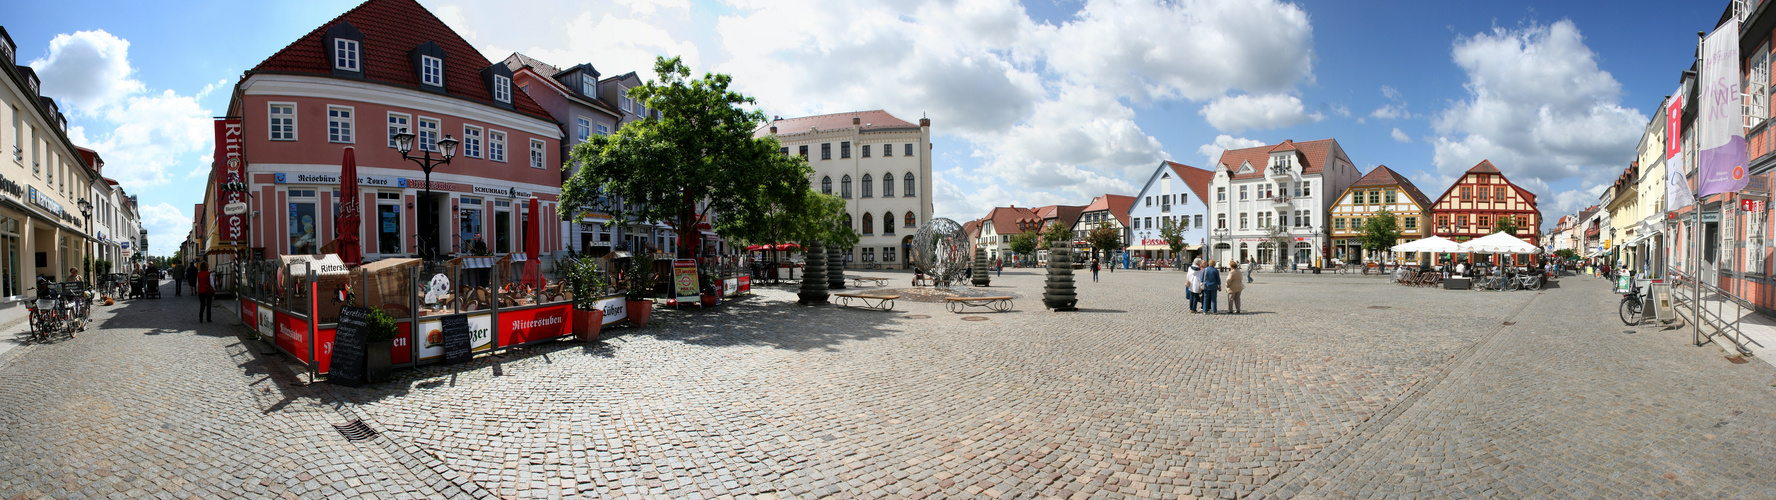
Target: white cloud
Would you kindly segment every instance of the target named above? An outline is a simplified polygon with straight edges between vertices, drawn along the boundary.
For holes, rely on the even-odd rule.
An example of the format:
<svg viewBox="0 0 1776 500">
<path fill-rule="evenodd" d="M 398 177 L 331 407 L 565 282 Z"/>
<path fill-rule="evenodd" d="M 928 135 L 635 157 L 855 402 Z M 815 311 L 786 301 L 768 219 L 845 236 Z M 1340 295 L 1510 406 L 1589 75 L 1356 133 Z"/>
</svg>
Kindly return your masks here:
<svg viewBox="0 0 1776 500">
<path fill-rule="evenodd" d="M 132 78 L 134 72 L 128 61 L 129 42 L 101 30 L 59 34 L 50 41 L 48 57 L 32 60 L 30 65 L 40 78 L 44 94 L 55 98 L 70 115 L 93 116 L 103 107 L 120 101 L 127 96 L 143 92 L 145 88 L 142 83 Z"/>
<path fill-rule="evenodd" d="M 1091 81 L 1136 100 L 1179 98 L 1202 100 L 1219 97 L 1234 89 L 1271 94 L 1291 90 L 1299 83 L 1313 80 L 1313 30 L 1306 13 L 1295 5 L 1269 0 L 1185 0 L 1174 2 L 1155 2 L 1140 0 L 1089 0 L 1073 21 L 1040 31 L 1049 65 L 1077 81 Z"/>
<path fill-rule="evenodd" d="M 1544 188 L 1570 178 L 1591 186 L 1612 179 L 1632 157 L 1648 119 L 1638 111 L 1620 106 L 1621 88 L 1609 73 L 1598 68 L 1595 54 L 1584 44 L 1579 30 L 1569 20 L 1547 25 L 1533 25 L 1518 30 L 1498 29 L 1457 40 L 1451 53 L 1454 60 L 1467 74 L 1470 99 L 1455 103 L 1436 117 L 1433 164 L 1445 175 L 1455 175 L 1486 158 L 1517 182 L 1539 181 Z"/>
<path fill-rule="evenodd" d="M 1391 137 L 1395 140 L 1399 142 L 1406 143 L 1411 142 L 1411 138 L 1406 134 L 1398 128 L 1393 128 L 1391 133 Z"/>
<path fill-rule="evenodd" d="M 1408 104 L 1397 89 L 1384 84 L 1380 89 L 1384 97 L 1391 102 L 1376 109 L 1369 114 L 1367 118 L 1384 119 L 1399 119 L 1412 118 L 1413 114 L 1407 109 Z"/>
<path fill-rule="evenodd" d="M 128 57 L 128 42 L 100 30 L 59 35 L 52 40 L 47 57 L 31 61 L 31 66 L 43 76 L 42 93 L 67 103 L 81 116 L 90 119 L 85 125 L 70 127 L 69 136 L 76 144 L 94 149 L 107 160 L 106 176 L 118 180 L 128 188 L 138 190 L 170 182 L 168 169 L 203 157 L 211 145 L 213 112 L 198 104 L 198 100 L 225 85 L 220 82 L 208 85 L 196 95 L 180 95 L 170 89 L 151 94 L 141 82 L 130 79 L 134 72 Z"/>
<path fill-rule="evenodd" d="M 1207 159 L 1201 168 L 1208 170 L 1214 170 L 1217 162 L 1224 151 L 1234 149 L 1241 149 L 1265 145 L 1266 143 L 1257 139 L 1237 138 L 1225 134 L 1217 136 L 1213 143 L 1200 146 L 1197 151 Z"/>
<path fill-rule="evenodd" d="M 666 9 L 674 9 L 684 11 L 688 11 L 690 5 L 688 0 L 617 0 L 616 3 L 625 6 L 635 13 L 641 15 L 653 15 L 657 10 Z"/>
<path fill-rule="evenodd" d="M 1238 133 L 1247 130 L 1262 130 L 1290 126 L 1324 119 L 1320 113 L 1308 113 L 1298 97 L 1283 94 L 1229 96 L 1216 99 L 1199 110 L 1209 124 L 1219 130 Z"/>
<path fill-rule="evenodd" d="M 161 255 L 168 255 L 175 251 L 193 227 L 191 217 L 169 203 L 162 203 L 151 205 L 144 204 L 139 207 L 142 228 L 148 231 L 151 251 Z"/>
</svg>

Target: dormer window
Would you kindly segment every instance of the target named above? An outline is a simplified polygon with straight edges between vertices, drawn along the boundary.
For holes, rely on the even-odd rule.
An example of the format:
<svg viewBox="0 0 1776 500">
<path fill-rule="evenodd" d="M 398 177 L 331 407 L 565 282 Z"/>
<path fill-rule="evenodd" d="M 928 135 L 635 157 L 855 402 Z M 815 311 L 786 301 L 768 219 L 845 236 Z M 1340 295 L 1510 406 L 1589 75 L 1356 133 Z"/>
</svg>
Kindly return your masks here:
<svg viewBox="0 0 1776 500">
<path fill-rule="evenodd" d="M 421 83 L 426 85 L 442 87 L 444 85 L 443 74 L 443 60 L 432 56 L 420 55 Z"/>
<path fill-rule="evenodd" d="M 493 95 L 495 100 L 504 103 L 510 103 L 512 98 L 511 91 L 511 79 L 503 75 L 494 75 Z"/>
<path fill-rule="evenodd" d="M 595 99 L 597 98 L 597 83 L 595 79 L 590 77 L 590 75 L 582 75 L 581 90 L 582 94 L 590 98 Z"/>
<path fill-rule="evenodd" d="M 619 99 L 620 109 L 626 112 L 633 112 L 632 102 L 627 92 L 628 88 L 618 85 L 619 95 Z"/>
<path fill-rule="evenodd" d="M 333 50 L 334 54 L 334 68 L 343 71 L 360 71 L 360 43 L 355 40 L 340 38 L 335 38 Z"/>
</svg>

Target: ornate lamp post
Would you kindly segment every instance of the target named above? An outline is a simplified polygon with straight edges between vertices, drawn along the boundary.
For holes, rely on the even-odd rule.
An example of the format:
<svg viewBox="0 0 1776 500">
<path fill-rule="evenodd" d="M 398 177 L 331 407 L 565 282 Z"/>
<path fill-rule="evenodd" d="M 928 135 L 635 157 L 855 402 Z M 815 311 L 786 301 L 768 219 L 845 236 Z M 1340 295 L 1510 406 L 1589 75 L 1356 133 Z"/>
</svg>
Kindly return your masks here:
<svg viewBox="0 0 1776 500">
<path fill-rule="evenodd" d="M 91 250 L 92 246 L 91 225 L 90 218 L 92 209 L 92 205 L 88 200 L 83 198 L 77 201 L 77 206 L 83 218 L 83 230 L 86 234 L 84 235 L 83 252 L 88 263 L 92 262 L 92 257 Z M 86 272 L 88 276 L 86 278 L 90 281 L 93 270 L 89 268 Z"/>
<path fill-rule="evenodd" d="M 437 224 L 428 224 L 432 210 L 430 174 L 437 166 L 449 164 L 455 153 L 458 142 L 447 133 L 442 140 L 436 141 L 436 148 L 441 155 L 435 159 L 430 148 L 424 150 L 424 155 L 417 157 L 409 155 L 413 147 L 416 136 L 410 133 L 403 132 L 395 136 L 397 147 L 403 158 L 420 165 L 424 173 L 425 187 L 420 206 L 422 210 L 419 219 L 424 233 L 421 237 L 420 252 L 422 259 L 429 260 L 436 260 Z"/>
</svg>

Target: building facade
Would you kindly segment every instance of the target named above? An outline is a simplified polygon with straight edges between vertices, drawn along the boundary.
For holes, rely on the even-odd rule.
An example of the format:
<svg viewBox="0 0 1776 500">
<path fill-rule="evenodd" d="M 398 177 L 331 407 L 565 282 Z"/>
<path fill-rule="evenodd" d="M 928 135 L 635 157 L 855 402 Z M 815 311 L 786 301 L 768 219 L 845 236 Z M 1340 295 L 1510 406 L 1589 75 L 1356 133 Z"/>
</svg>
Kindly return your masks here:
<svg viewBox="0 0 1776 500">
<path fill-rule="evenodd" d="M 1417 240 L 1428 236 L 1430 201 L 1411 181 L 1383 165 L 1374 168 L 1339 195 L 1329 213 L 1331 219 L 1332 257 L 1334 261 L 1363 263 L 1374 262 L 1398 262 L 1417 263 L 1428 256 L 1412 253 L 1397 255 L 1387 248 L 1365 249 L 1362 243 L 1366 221 L 1385 211 L 1392 213 L 1401 236 L 1390 246 Z"/>
<path fill-rule="evenodd" d="M 601 98 L 599 72 L 589 63 L 562 69 L 519 53 L 515 53 L 501 62 L 512 72 L 513 83 L 545 110 L 560 126 L 563 137 L 561 150 L 554 156 L 560 164 L 563 183 L 577 171 L 577 165 L 568 159 L 573 148 L 595 136 L 610 135 L 624 122 L 625 113 Z M 578 207 L 560 222 L 559 230 L 565 246 L 581 253 L 602 256 L 621 246 L 625 234 L 623 224 L 611 224 L 614 204 L 608 200 L 595 206 Z"/>
<path fill-rule="evenodd" d="M 1042 218 L 1034 209 L 1009 206 L 993 208 L 986 216 L 979 220 L 976 247 L 984 249 L 988 259 L 996 261 L 1002 259 L 1012 260 L 1019 257 L 1011 248 L 1011 238 L 1028 232 L 1032 233 L 1039 230 Z M 1036 256 L 1024 256 L 1032 259 Z"/>
<path fill-rule="evenodd" d="M 1224 151 L 1215 166 L 1210 211 L 1215 220 L 1211 226 L 1209 255 L 1218 261 L 1248 260 L 1272 266 L 1317 265 L 1329 253 L 1331 242 L 1326 227 L 1326 215 L 1336 196 L 1357 180 L 1361 175 L 1334 138 L 1298 143 L 1288 139 L 1279 144 Z M 1287 240 L 1286 248 L 1277 248 L 1277 239 Z"/>
<path fill-rule="evenodd" d="M 1435 219 L 1433 229 L 1435 235 L 1460 242 L 1493 234 L 1495 223 L 1508 217 L 1517 228 L 1511 234 L 1532 245 L 1540 246 L 1539 229 L 1541 221 L 1534 194 L 1512 183 L 1486 159 L 1467 171 L 1434 202 L 1430 212 Z M 1532 261 L 1532 256 L 1514 255 L 1502 260 L 1513 265 L 1523 265 Z"/>
<path fill-rule="evenodd" d="M 424 7 L 410 0 L 370 0 L 305 35 L 245 73 L 235 87 L 228 114 L 236 120 L 218 125 L 218 143 L 238 144 L 238 158 L 217 157 L 216 171 L 226 172 L 228 160 L 239 160 L 250 195 L 244 232 L 219 213 L 227 197 L 206 196 L 206 218 L 223 221 L 207 225 L 206 251 L 221 260 L 248 245 L 256 257 L 316 253 L 337 235 L 332 223 L 341 203 L 339 194 L 341 163 L 346 148 L 355 150 L 362 220 L 358 237 L 366 260 L 421 255 L 429 248 L 442 258 L 485 249 L 497 255 L 524 251 L 528 239 L 536 237 L 541 252 L 562 249 L 555 206 L 561 183 L 561 129 L 547 111 L 514 85 L 509 67 L 489 61 Z M 431 171 L 428 196 L 425 172 L 396 148 L 395 134 L 416 134 L 412 155 L 441 154 L 440 139 L 461 138 L 452 160 Z M 528 201 L 539 201 L 538 234 L 528 234 Z M 241 239 L 215 235 L 241 232 Z"/>
<path fill-rule="evenodd" d="M 1638 161 L 1632 161 L 1618 176 L 1610 190 L 1612 196 L 1604 205 L 1604 209 L 1610 212 L 1610 225 L 1606 230 L 1607 234 L 1605 239 L 1612 265 L 1620 269 L 1626 269 L 1634 259 L 1632 250 L 1622 243 L 1635 237 L 1637 226 L 1641 219 L 1639 212 L 1640 206 L 1639 180 L 1640 172 Z"/>
<path fill-rule="evenodd" d="M 1199 256 L 1208 236 L 1209 212 L 1206 194 L 1214 174 L 1210 171 L 1170 161 L 1162 161 L 1135 197 L 1129 209 L 1129 249 L 1136 257 L 1178 264 L 1169 244 L 1161 234 L 1166 222 L 1170 221 L 1178 225 L 1184 245 L 1183 258 Z"/>
<path fill-rule="evenodd" d="M 930 120 L 922 117 L 917 125 L 897 118 L 882 110 L 872 110 L 795 118 L 776 118 L 761 132 L 775 135 L 782 144 L 783 153 L 804 157 L 814 170 L 811 181 L 818 192 L 839 196 L 846 202 L 846 223 L 861 235 L 857 247 L 842 251 L 845 260 L 865 266 L 876 265 L 904 268 L 908 265 L 906 252 L 918 227 L 933 216 L 932 196 Z"/>
<path fill-rule="evenodd" d="M 1094 229 L 1106 225 L 1112 228 L 1116 231 L 1119 242 L 1112 255 L 1094 255 L 1100 259 L 1104 259 L 1104 265 L 1121 264 L 1121 260 L 1117 258 L 1117 254 L 1125 252 L 1130 243 L 1131 225 L 1129 210 L 1135 202 L 1134 196 L 1107 194 L 1095 198 L 1082 211 L 1073 228 L 1078 248 L 1091 248 L 1087 237 Z"/>
</svg>

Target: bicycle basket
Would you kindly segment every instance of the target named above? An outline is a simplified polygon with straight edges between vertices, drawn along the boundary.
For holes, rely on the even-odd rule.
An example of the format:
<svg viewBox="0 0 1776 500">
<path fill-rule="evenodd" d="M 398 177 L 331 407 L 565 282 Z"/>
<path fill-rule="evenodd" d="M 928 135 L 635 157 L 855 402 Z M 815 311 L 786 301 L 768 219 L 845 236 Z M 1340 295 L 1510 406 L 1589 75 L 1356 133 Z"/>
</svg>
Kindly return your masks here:
<svg viewBox="0 0 1776 500">
<path fill-rule="evenodd" d="M 36 302 L 36 309 L 53 309 L 56 305 L 56 301 L 52 299 L 38 299 Z"/>
</svg>

